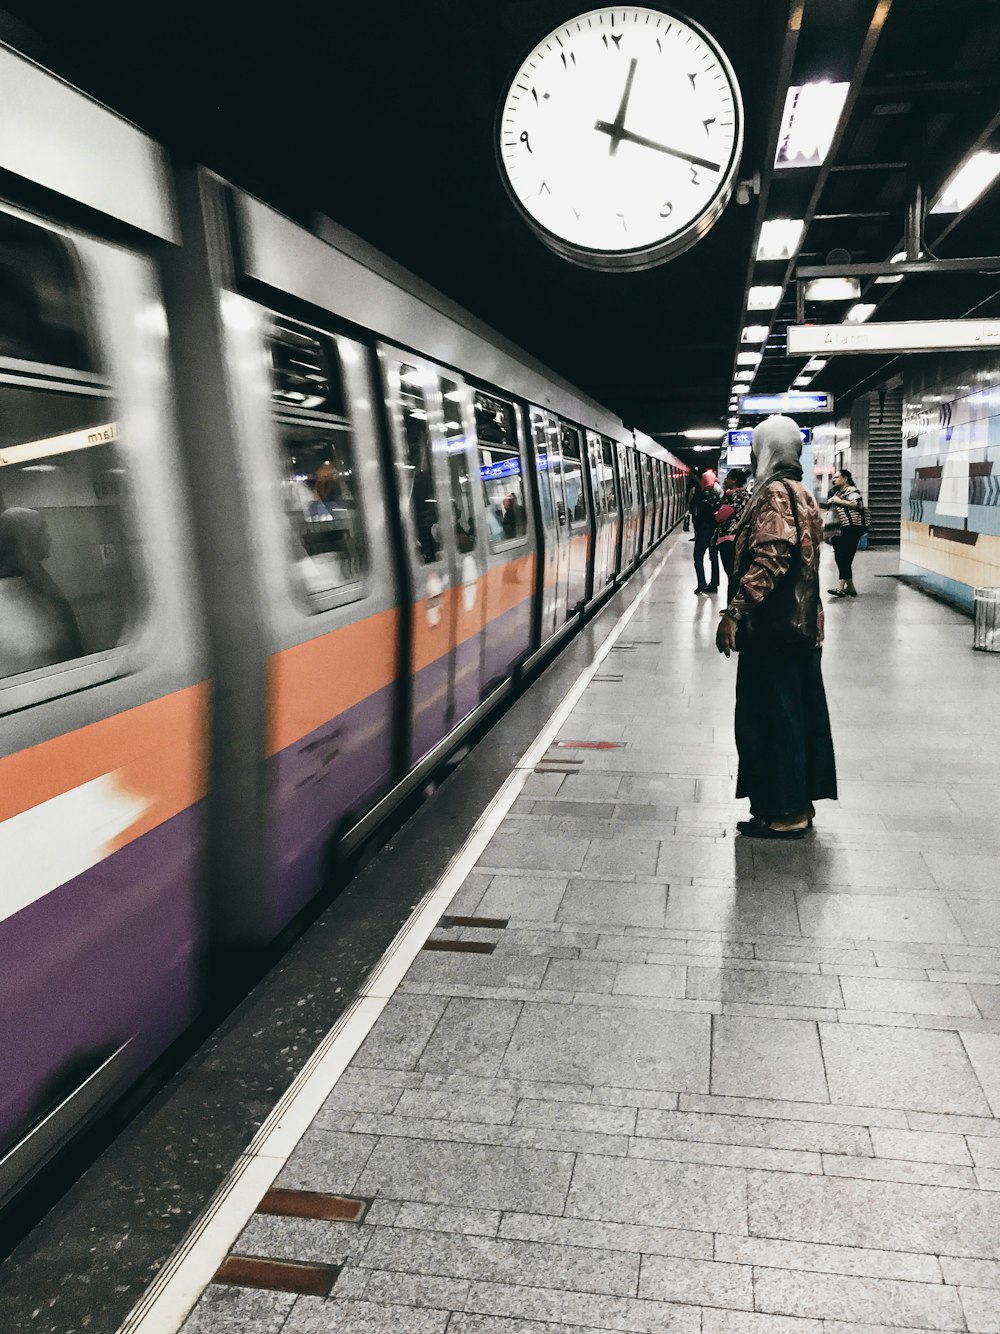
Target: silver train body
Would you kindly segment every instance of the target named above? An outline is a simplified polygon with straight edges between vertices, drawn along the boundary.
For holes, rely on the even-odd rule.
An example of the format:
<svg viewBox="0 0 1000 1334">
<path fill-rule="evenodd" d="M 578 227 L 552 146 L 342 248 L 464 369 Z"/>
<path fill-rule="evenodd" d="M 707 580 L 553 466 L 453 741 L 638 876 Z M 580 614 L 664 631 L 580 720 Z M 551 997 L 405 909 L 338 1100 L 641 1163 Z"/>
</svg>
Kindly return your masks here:
<svg viewBox="0 0 1000 1334">
<path fill-rule="evenodd" d="M 665 451 L 352 236 L 325 221 L 310 232 L 202 169 L 173 173 L 162 150 L 139 131 L 11 50 L 0 51 L 0 470 L 0 1052 L 0 1203 L 90 1117 L 152 1065 L 200 1011 L 212 958 L 274 941 L 322 888 L 332 849 L 352 849 L 631 572 L 683 515 L 686 469 Z"/>
</svg>

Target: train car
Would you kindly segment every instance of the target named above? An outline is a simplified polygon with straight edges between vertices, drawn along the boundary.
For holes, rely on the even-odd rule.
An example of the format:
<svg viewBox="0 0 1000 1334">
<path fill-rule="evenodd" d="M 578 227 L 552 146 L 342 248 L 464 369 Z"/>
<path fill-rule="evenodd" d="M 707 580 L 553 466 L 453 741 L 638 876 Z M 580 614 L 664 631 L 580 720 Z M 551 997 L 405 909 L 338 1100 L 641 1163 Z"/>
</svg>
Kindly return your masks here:
<svg viewBox="0 0 1000 1334">
<path fill-rule="evenodd" d="M 627 576 L 666 530 L 655 470 L 680 468 L 664 450 L 343 229 L 323 219 L 309 231 L 201 167 L 175 171 L 146 135 L 13 52 L 0 47 L 0 113 L 11 130 L 0 146 L 0 397 L 0 958 L 0 998 L 7 1020 L 0 1043 L 0 1203 L 85 1120 L 147 1069 L 198 1013 L 207 986 L 283 933 L 330 879 L 337 856 L 358 846 Z"/>
<path fill-rule="evenodd" d="M 0 1069 L 0 1200 L 113 1090 L 139 1075 L 190 1022 L 199 1005 L 203 819 L 207 777 L 207 680 L 201 603 L 192 552 L 157 255 L 178 239 L 165 156 L 147 137 L 15 54 L 0 48 L 3 192 L 0 208 L 0 964 Z"/>
</svg>

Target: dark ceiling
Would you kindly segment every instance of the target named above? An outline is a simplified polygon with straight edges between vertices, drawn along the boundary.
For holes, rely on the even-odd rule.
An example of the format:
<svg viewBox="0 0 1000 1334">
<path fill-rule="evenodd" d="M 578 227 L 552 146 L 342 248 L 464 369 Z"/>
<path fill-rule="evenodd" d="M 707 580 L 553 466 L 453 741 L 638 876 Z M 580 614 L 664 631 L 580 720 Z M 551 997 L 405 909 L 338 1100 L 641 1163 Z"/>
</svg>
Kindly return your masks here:
<svg viewBox="0 0 1000 1334">
<path fill-rule="evenodd" d="M 795 313 L 794 260 L 766 265 L 751 261 L 763 217 L 805 217 L 807 224 L 798 263 L 822 263 L 833 248 L 845 247 L 854 260 L 883 261 L 902 246 L 907 204 L 917 180 L 932 194 L 973 146 L 991 147 L 1000 105 L 1000 0 L 685 0 L 676 7 L 714 35 L 735 66 L 746 107 L 746 140 L 740 178 L 760 177 L 760 191 L 743 206 L 733 199 L 709 235 L 684 255 L 657 269 L 623 275 L 593 273 L 558 258 L 537 241 L 515 212 L 499 180 L 492 146 L 495 108 L 518 61 L 543 34 L 589 6 L 554 0 L 423 0 L 407 4 L 296 0 L 264 8 L 213 3 L 157 9 L 131 3 L 5 0 L 0 36 L 130 118 L 182 156 L 196 157 L 303 221 L 319 211 L 352 229 L 636 425 L 665 439 L 689 426 L 724 425 L 749 283 L 786 284 L 753 388 L 786 389 L 801 366 L 784 355 L 784 328 Z M 838 137 L 822 167 L 771 172 L 786 85 L 823 77 L 852 84 Z M 963 313 L 991 298 L 1000 278 L 969 275 L 961 278 L 917 277 L 874 289 L 889 319 Z M 963 218 L 928 219 L 928 239 L 936 254 L 987 254 L 999 249 L 1000 207 L 989 194 Z M 883 360 L 841 356 L 820 372 L 813 385 L 841 395 L 879 371 Z M 806 309 L 809 320 L 839 320 L 846 306 Z"/>
</svg>

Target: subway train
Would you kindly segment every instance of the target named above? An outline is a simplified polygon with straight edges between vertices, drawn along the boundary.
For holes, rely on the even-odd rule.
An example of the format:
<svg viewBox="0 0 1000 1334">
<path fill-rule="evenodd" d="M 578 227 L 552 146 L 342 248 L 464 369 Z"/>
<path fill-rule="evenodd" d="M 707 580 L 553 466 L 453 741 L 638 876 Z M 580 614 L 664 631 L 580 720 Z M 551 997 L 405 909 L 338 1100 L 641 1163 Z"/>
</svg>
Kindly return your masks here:
<svg viewBox="0 0 1000 1334">
<path fill-rule="evenodd" d="M 0 1187 L 1 1204 L 88 1121 L 144 1074 L 200 1014 L 213 969 L 280 938 L 325 885 L 333 862 L 365 841 L 650 552 L 684 514 L 687 469 L 668 453 L 347 232 L 323 219 L 305 228 L 199 166 L 176 166 L 148 136 L 11 49 L 0 53 L 0 453 Z"/>
</svg>

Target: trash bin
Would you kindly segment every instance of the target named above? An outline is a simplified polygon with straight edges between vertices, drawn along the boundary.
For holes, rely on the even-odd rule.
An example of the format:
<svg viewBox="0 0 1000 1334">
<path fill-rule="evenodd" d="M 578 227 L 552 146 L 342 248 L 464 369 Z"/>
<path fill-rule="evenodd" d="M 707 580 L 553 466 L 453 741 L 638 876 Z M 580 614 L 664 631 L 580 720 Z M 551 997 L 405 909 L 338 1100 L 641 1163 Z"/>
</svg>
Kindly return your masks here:
<svg viewBox="0 0 1000 1334">
<path fill-rule="evenodd" d="M 976 588 L 974 592 L 975 612 L 974 635 L 974 649 L 990 652 L 1000 652 L 1000 588 Z"/>
</svg>

